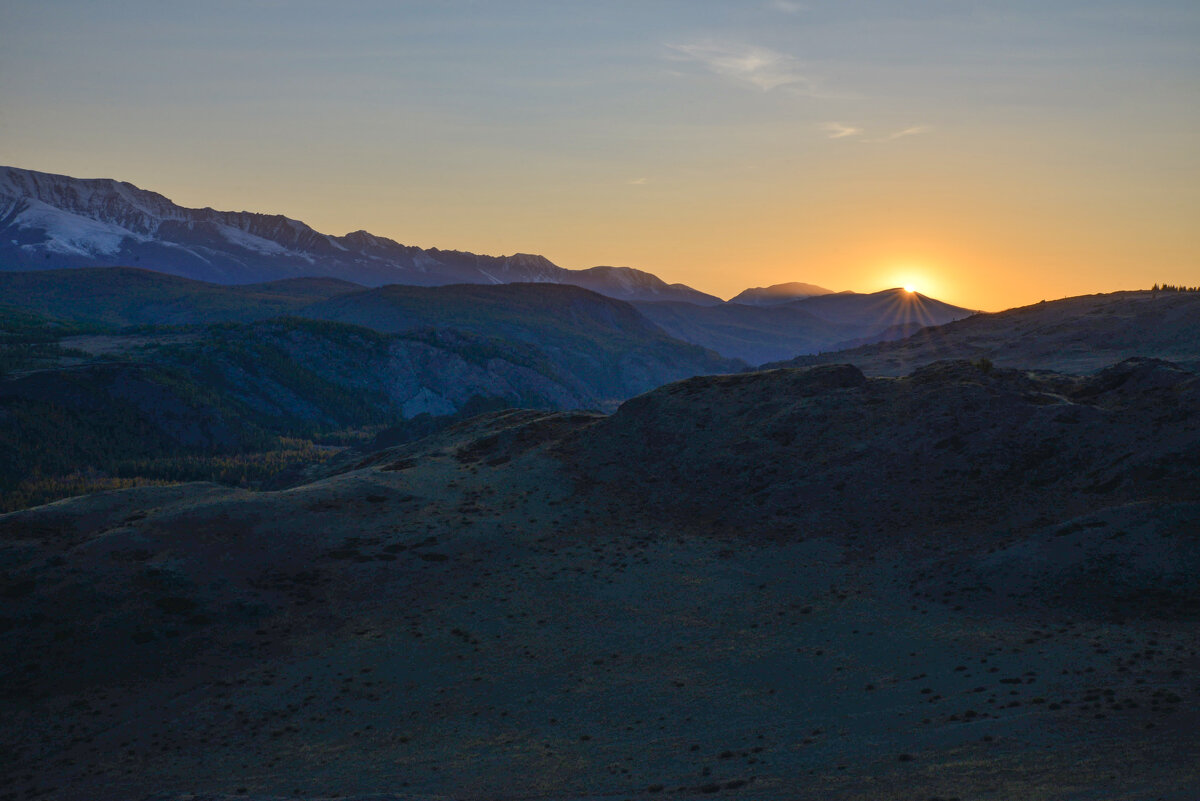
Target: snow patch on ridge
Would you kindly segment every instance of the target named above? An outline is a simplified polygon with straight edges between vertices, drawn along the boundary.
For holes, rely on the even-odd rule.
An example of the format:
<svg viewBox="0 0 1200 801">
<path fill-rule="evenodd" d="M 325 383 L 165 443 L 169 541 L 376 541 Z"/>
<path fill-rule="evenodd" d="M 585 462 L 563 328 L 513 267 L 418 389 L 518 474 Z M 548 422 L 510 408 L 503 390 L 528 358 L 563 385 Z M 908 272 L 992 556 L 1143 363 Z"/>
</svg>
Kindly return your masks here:
<svg viewBox="0 0 1200 801">
<path fill-rule="evenodd" d="M 39 200 L 30 198 L 27 209 L 19 214 L 14 222 L 20 228 L 45 230 L 48 241 L 36 246 L 50 251 L 67 255 L 114 255 L 120 251 L 123 240 L 128 237 L 142 242 L 146 239 L 122 227 L 64 211 L 50 206 Z M 33 249 L 35 246 L 26 245 L 25 249 Z"/>
<path fill-rule="evenodd" d="M 220 232 L 225 239 L 236 246 L 256 252 L 268 255 L 281 255 L 289 253 L 288 249 L 279 243 L 231 226 L 220 226 Z"/>
<path fill-rule="evenodd" d="M 414 267 L 424 272 L 428 271 L 431 268 L 441 267 L 441 263 L 432 257 L 425 253 L 419 253 L 414 255 L 412 261 Z"/>
</svg>

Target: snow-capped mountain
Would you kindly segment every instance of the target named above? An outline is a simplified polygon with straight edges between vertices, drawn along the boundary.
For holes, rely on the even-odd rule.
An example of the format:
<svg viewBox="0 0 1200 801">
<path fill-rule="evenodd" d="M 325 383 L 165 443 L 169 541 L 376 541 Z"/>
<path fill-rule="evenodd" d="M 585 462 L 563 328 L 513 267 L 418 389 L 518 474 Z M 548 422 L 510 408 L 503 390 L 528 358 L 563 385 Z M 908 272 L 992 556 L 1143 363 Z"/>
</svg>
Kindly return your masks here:
<svg viewBox="0 0 1200 801">
<path fill-rule="evenodd" d="M 630 268 L 599 267 L 586 270 L 567 270 L 538 255 L 491 256 L 409 246 L 360 230 L 341 237 L 320 233 L 302 222 L 279 215 L 183 208 L 157 193 L 111 179 L 81 179 L 10 167 L 0 167 L 0 270 L 106 266 L 135 266 L 215 283 L 244 284 L 299 277 L 329 276 L 369 286 L 400 284 L 431 286 L 459 283 L 493 284 L 527 282 L 574 284 L 622 300 L 679 300 L 712 305 L 722 301 L 681 284 L 669 285 L 651 274 Z"/>
</svg>

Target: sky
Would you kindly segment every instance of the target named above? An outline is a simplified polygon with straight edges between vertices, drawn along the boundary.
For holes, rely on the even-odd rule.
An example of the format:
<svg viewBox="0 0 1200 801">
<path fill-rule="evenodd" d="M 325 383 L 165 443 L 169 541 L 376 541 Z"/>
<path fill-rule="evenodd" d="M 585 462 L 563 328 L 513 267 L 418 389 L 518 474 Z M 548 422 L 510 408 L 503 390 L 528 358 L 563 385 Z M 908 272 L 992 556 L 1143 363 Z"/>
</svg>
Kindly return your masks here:
<svg viewBox="0 0 1200 801">
<path fill-rule="evenodd" d="M 796 281 L 864 292 L 902 285 L 974 309 L 995 310 L 1059 297 L 1171 283 L 1200 284 L 1200 4 L 1193 0 L 1006 2 L 861 0 L 653 0 L 594 2 L 515 0 L 342 0 L 336 3 L 301 0 L 9 0 L 0 3 L 0 164 L 82 177 L 123 179 L 187 206 L 286 214 L 331 235 L 362 229 L 408 244 L 493 254 L 540 253 L 561 266 L 630 265 L 726 298 L 748 287 Z"/>
</svg>

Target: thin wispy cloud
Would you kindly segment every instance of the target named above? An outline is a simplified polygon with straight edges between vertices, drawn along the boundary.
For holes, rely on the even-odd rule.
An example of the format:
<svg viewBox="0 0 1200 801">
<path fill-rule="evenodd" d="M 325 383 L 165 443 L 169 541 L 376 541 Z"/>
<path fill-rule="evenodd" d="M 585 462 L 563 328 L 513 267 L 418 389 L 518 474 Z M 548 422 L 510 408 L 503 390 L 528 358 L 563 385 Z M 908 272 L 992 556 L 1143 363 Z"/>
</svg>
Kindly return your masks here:
<svg viewBox="0 0 1200 801">
<path fill-rule="evenodd" d="M 807 94 L 813 90 L 811 81 L 804 73 L 799 62 L 792 56 L 762 47 L 711 42 L 700 42 L 685 44 L 668 44 L 669 48 L 677 59 L 699 62 L 712 72 L 765 91 L 782 88 Z"/>
<path fill-rule="evenodd" d="M 805 3 L 795 2 L 792 0 L 773 0 L 773 2 L 769 3 L 769 7 L 777 11 L 789 14 L 798 14 L 804 11 L 807 11 L 809 7 Z"/>
<path fill-rule="evenodd" d="M 821 126 L 829 139 L 853 138 L 857 141 L 872 143 L 882 143 L 889 142 L 906 137 L 923 134 L 933 131 L 932 126 L 925 125 L 911 126 L 884 136 L 867 138 L 863 136 L 866 132 L 863 128 L 838 122 L 827 122 Z"/>
<path fill-rule="evenodd" d="M 932 130 L 931 126 L 924 125 L 920 125 L 903 129 L 888 136 L 882 141 L 892 141 L 903 137 L 927 133 Z"/>
<path fill-rule="evenodd" d="M 846 125 L 836 122 L 830 122 L 825 124 L 821 127 L 827 132 L 828 138 L 835 139 L 859 135 L 863 133 L 863 129 L 858 127 Z"/>
<path fill-rule="evenodd" d="M 648 179 L 645 177 L 641 177 L 629 181 L 628 184 L 638 186 L 645 185 L 648 183 Z"/>
</svg>

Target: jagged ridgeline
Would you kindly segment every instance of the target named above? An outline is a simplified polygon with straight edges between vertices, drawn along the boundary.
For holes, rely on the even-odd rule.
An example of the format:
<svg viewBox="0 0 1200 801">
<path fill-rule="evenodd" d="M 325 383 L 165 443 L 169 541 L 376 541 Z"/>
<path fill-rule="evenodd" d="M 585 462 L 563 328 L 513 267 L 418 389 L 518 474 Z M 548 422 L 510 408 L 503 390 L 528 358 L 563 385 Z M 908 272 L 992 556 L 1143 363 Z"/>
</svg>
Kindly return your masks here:
<svg viewBox="0 0 1200 801">
<path fill-rule="evenodd" d="M 396 426 L 419 434 L 463 415 L 491 408 L 603 408 L 665 382 L 689 375 L 740 369 L 742 364 L 669 337 L 627 304 L 569 285 L 390 287 L 372 290 L 332 279 L 294 279 L 257 285 L 221 286 L 127 267 L 0 273 L 0 367 L 5 371 L 0 386 L 0 470 L 8 509 L 96 488 L 127 486 L 136 482 L 212 478 L 259 487 L 282 472 L 321 460 L 340 444 L 367 441 L 381 429 Z"/>
<path fill-rule="evenodd" d="M 669 284 L 651 273 L 628 267 L 598 266 L 585 269 L 564 269 L 537 255 L 488 256 L 453 250 L 409 246 L 359 230 L 341 237 L 321 233 L 301 222 L 279 215 L 183 208 L 157 193 L 112 179 L 83 179 L 0 166 L 0 271 L 132 266 L 220 284 L 261 284 L 255 315 L 274 305 L 278 311 L 296 303 L 297 285 L 278 286 L 287 279 L 309 278 L 314 295 L 339 290 L 329 275 L 364 286 L 537 283 L 571 285 L 637 304 L 640 311 L 672 336 L 752 364 L 908 335 L 917 329 L 969 316 L 971 311 L 898 289 L 863 295 L 796 282 L 746 290 L 728 302 L 681 284 Z M 209 297 L 210 312 L 237 301 L 237 293 Z"/>
<path fill-rule="evenodd" d="M 320 233 L 302 222 L 281 215 L 183 208 L 160 194 L 112 179 L 87 179 L 0 166 L 0 271 L 128 265 L 216 283 L 240 284 L 303 277 L 337 276 L 368 287 L 395 283 L 426 286 L 466 283 L 544 282 L 576 285 L 623 300 L 674 300 L 700 304 L 720 304 L 720 299 L 680 284 L 668 284 L 650 273 L 630 268 L 602 266 L 581 270 L 567 270 L 538 255 L 488 256 L 454 250 L 409 246 L 360 230 L 341 236 Z"/>
</svg>

